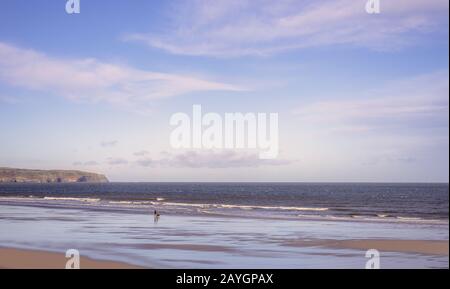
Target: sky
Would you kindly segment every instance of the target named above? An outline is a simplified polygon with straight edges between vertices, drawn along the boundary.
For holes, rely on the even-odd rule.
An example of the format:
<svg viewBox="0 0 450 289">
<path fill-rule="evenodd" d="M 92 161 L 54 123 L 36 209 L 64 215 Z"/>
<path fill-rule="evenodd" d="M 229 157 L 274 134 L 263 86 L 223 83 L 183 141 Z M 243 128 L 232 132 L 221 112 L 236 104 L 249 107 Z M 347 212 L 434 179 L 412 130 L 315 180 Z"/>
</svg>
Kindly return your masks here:
<svg viewBox="0 0 450 289">
<path fill-rule="evenodd" d="M 0 167 L 85 170 L 105 174 L 112 181 L 218 181 L 333 182 L 448 182 L 449 170 L 449 2 L 445 0 L 380 0 L 380 14 L 368 14 L 365 9 L 367 0 L 215 0 L 169 1 L 81 0 L 81 14 L 66 14 L 66 0 L 0 0 Z M 254 150 L 206 150 L 174 149 L 170 144 L 171 116 L 179 112 L 190 114 L 195 103 L 201 105 L 204 112 L 224 113 L 279 113 L 279 152 L 277 160 L 261 160 Z"/>
</svg>

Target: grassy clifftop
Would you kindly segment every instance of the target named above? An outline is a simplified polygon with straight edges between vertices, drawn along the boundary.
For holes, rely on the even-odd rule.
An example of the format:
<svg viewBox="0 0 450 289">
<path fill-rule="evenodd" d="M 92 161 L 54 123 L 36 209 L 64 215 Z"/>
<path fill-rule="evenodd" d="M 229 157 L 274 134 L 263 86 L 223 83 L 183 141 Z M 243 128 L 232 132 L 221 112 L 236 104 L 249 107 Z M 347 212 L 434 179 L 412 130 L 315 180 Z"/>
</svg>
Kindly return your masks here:
<svg viewBox="0 0 450 289">
<path fill-rule="evenodd" d="M 80 171 L 64 170 L 34 170 L 24 169 L 4 168 L 0 168 L 0 183 L 104 183 L 109 181 L 104 175 L 93 173 Z"/>
</svg>

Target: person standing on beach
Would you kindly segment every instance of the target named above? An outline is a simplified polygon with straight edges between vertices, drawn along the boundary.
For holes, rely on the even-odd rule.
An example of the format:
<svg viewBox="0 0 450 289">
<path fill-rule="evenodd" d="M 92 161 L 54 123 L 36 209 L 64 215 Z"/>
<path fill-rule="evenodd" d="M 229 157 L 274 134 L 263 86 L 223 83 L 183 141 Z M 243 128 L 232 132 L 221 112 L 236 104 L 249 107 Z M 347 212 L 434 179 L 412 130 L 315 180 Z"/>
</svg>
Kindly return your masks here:
<svg viewBox="0 0 450 289">
<path fill-rule="evenodd" d="M 154 212 L 154 222 L 155 224 L 158 223 L 160 216 L 160 215 L 155 209 Z"/>
</svg>

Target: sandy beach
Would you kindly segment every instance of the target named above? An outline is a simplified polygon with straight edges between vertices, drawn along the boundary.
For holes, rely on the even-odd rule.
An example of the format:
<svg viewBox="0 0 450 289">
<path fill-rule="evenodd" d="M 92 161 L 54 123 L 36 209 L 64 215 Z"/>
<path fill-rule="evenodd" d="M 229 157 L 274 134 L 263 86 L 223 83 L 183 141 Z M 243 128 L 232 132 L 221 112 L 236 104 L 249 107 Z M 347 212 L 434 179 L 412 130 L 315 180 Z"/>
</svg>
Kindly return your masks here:
<svg viewBox="0 0 450 289">
<path fill-rule="evenodd" d="M 117 269 L 145 268 L 160 269 L 184 268 L 189 269 L 246 269 L 250 268 L 261 269 L 279 268 L 284 269 L 349 268 L 364 269 L 367 261 L 366 251 L 374 248 L 380 252 L 382 269 L 410 268 L 448 268 L 449 244 L 447 221 L 432 222 L 411 220 L 376 221 L 356 219 L 340 220 L 328 220 L 236 217 L 212 215 L 163 214 L 157 223 L 151 213 L 111 208 L 105 209 L 94 204 L 71 207 L 73 200 L 64 207 L 48 206 L 0 205 L 0 232 L 6 232 L 0 236 L 0 268 L 49 268 L 64 269 L 67 259 L 64 254 L 69 248 L 78 250 L 81 257 L 80 264 L 82 269 L 112 268 Z"/>
<path fill-rule="evenodd" d="M 293 241 L 286 243 L 287 246 L 298 247 L 326 247 L 330 248 L 360 250 L 376 249 L 382 252 L 395 252 L 445 256 L 449 256 L 449 241 L 417 240 L 358 240 L 303 240 Z M 0 248 L 0 269 L 64 269 L 67 259 L 63 253 L 48 252 L 37 250 L 30 250 L 7 248 Z M 80 257 L 80 269 L 143 269 L 143 267 L 118 262 L 99 260 L 95 260 L 88 257 Z M 142 246 L 143 248 L 164 249 L 173 249 L 182 248 L 200 251 L 211 251 L 211 245 L 196 245 L 188 244 L 184 247 L 179 245 L 160 245 L 148 244 L 148 246 Z"/>
<path fill-rule="evenodd" d="M 0 248 L 0 268 L 3 269 L 64 269 L 68 259 L 65 257 L 65 253 L 59 253 L 31 250 L 4 248 Z M 90 258 L 81 256 L 80 259 L 80 269 L 140 269 L 141 267 L 131 265 L 119 262 L 95 260 Z"/>
<path fill-rule="evenodd" d="M 298 246 L 313 247 L 315 246 L 342 249 L 348 249 L 363 250 L 376 249 L 380 251 L 397 252 L 419 254 L 449 256 L 449 241 L 441 240 L 443 241 L 435 240 L 391 240 L 387 239 L 381 240 L 374 239 L 370 240 L 362 240 L 354 239 L 352 240 L 306 240 L 291 241 L 285 244 L 288 246 Z"/>
</svg>

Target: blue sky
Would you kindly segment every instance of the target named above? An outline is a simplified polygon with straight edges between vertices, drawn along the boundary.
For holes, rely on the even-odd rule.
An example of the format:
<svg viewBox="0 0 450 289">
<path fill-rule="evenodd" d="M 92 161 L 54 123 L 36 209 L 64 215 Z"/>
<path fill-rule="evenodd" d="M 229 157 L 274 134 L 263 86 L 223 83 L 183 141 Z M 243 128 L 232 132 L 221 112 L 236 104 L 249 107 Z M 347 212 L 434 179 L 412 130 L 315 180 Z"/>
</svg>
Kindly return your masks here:
<svg viewBox="0 0 450 289">
<path fill-rule="evenodd" d="M 365 12 L 365 0 L 349 0 L 213 1 L 81 0 L 81 14 L 69 15 L 65 12 L 65 0 L 1 0 L 0 8 L 0 166 L 51 169 L 76 169 L 103 172 L 113 181 L 437 181 L 448 182 L 449 169 L 448 112 L 448 0 L 409 0 L 381 1 L 381 14 L 370 15 Z M 200 104 L 207 112 L 278 112 L 280 119 L 280 162 L 259 163 L 251 152 L 193 152 L 173 150 L 169 145 L 170 117 L 175 112 L 191 112 L 193 104 Z M 207 165 L 220 162 L 221 166 Z"/>
</svg>

